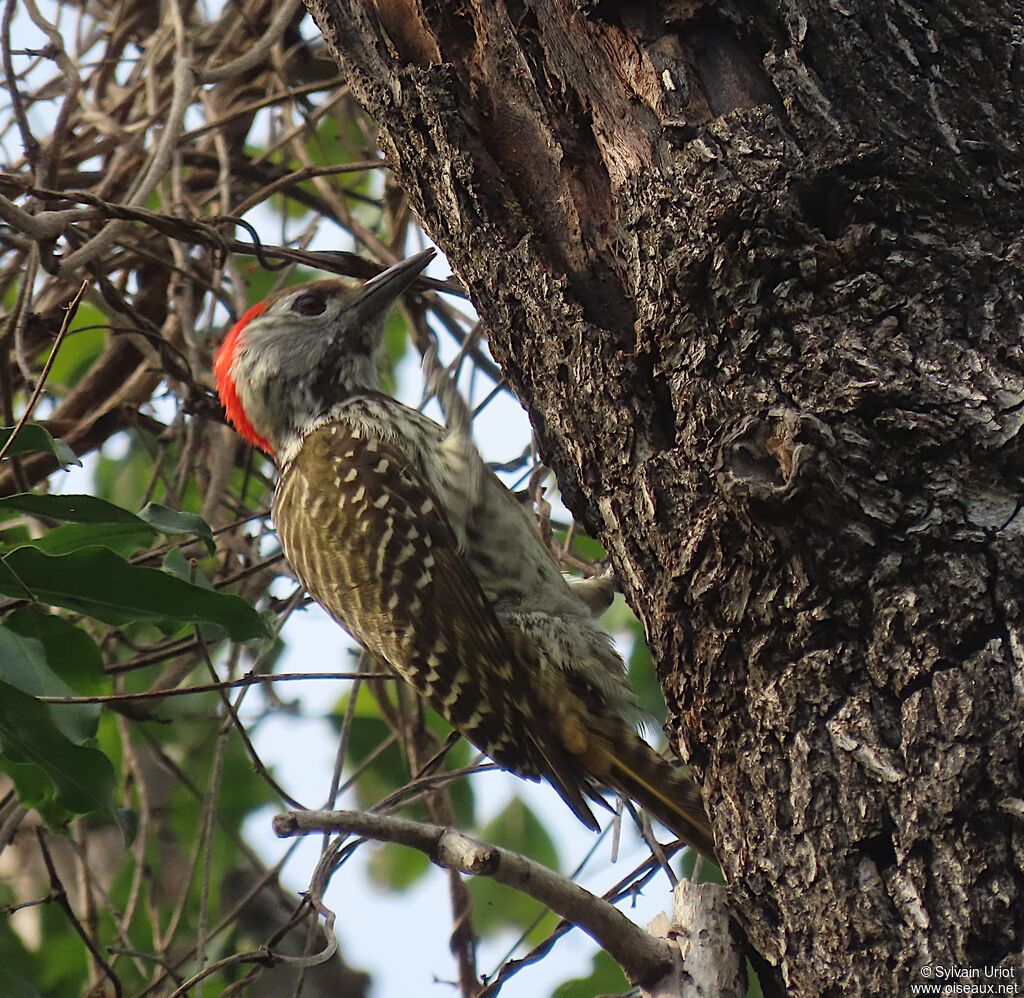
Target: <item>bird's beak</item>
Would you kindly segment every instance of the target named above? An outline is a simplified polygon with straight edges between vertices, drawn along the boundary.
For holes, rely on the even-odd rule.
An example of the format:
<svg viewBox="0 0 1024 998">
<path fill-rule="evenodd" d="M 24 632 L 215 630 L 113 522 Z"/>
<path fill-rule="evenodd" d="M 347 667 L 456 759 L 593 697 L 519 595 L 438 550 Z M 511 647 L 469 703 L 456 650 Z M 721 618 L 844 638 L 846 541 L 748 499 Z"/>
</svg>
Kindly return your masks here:
<svg viewBox="0 0 1024 998">
<path fill-rule="evenodd" d="M 381 314 L 411 285 L 436 254 L 435 249 L 427 249 L 408 258 L 394 265 L 365 283 L 350 302 L 348 309 L 356 313 L 365 321 Z"/>
</svg>

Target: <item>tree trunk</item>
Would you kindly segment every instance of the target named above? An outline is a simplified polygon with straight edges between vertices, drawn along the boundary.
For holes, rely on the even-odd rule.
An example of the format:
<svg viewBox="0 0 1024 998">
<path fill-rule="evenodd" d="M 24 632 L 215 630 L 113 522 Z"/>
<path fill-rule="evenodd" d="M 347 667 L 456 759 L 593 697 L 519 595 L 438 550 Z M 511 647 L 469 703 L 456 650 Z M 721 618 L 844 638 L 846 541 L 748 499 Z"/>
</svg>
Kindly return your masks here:
<svg viewBox="0 0 1024 998">
<path fill-rule="evenodd" d="M 628 600 L 644 621 L 669 704 L 673 741 L 703 785 L 736 915 L 781 988 L 794 995 L 886 995 L 947 971 L 1008 967 L 1020 984 L 1024 794 L 1019 770 L 1024 659 L 1021 494 L 1024 381 L 1021 315 L 1024 262 L 1021 189 L 1024 26 L 1017 5 L 799 0 L 787 2 L 660 2 L 308 0 L 356 94 L 380 125 L 382 146 L 430 232 L 470 290 L 507 377 L 528 408 L 541 447 L 575 516 L 606 545 Z"/>
</svg>

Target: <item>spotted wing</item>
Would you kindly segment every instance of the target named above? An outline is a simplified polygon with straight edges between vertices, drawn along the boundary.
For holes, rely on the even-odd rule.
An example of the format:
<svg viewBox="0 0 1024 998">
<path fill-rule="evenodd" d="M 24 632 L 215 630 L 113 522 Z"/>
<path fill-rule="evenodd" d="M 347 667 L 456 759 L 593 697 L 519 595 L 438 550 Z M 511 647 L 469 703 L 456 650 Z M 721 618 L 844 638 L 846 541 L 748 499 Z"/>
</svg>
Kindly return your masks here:
<svg viewBox="0 0 1024 998">
<path fill-rule="evenodd" d="M 579 777 L 549 726 L 538 716 L 537 683 L 530 681 L 537 664 L 516 653 L 518 635 L 505 634 L 480 586 L 459 551 L 454 533 L 423 475 L 395 442 L 371 435 L 365 426 L 334 422 L 312 432 L 278 483 L 272 515 L 286 556 L 307 590 L 358 642 L 387 663 L 458 730 L 502 766 L 527 777 L 545 776 L 588 827 L 598 827 L 579 789 Z"/>
</svg>

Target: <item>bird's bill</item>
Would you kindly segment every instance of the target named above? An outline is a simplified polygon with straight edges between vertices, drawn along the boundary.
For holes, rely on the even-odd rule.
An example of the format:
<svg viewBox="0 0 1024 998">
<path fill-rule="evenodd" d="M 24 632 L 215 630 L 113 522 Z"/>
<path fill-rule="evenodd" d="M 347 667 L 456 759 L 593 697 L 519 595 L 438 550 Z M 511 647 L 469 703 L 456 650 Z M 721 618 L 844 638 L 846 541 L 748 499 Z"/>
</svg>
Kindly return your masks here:
<svg viewBox="0 0 1024 998">
<path fill-rule="evenodd" d="M 365 283 L 359 290 L 349 307 L 367 317 L 381 313 L 397 299 L 416 279 L 436 254 L 435 250 L 431 248 L 416 254 L 394 265 Z"/>
</svg>

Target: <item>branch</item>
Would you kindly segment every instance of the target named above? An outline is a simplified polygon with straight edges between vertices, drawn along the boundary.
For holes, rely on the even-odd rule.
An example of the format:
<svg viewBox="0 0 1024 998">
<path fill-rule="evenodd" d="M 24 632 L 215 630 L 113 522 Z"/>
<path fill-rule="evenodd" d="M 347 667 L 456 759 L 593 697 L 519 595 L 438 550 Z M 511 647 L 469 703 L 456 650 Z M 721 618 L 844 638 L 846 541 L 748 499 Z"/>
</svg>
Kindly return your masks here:
<svg viewBox="0 0 1024 998">
<path fill-rule="evenodd" d="M 673 961 L 669 944 L 646 933 L 613 906 L 547 868 L 511 851 L 481 843 L 450 828 L 425 824 L 391 816 L 387 817 L 355 811 L 293 811 L 276 817 L 273 824 L 277 836 L 330 832 L 347 832 L 386 842 L 393 842 L 418 849 L 437 865 L 473 876 L 484 875 L 533 897 L 576 925 L 589 935 L 619 964 L 630 981 L 641 986 L 660 980 L 670 971 Z"/>
<path fill-rule="evenodd" d="M 218 82 L 249 71 L 261 66 L 270 50 L 283 34 L 288 24 L 294 16 L 299 7 L 299 0 L 286 0 L 277 13 L 265 32 L 254 44 L 250 45 L 244 54 L 221 66 L 204 68 L 199 74 L 202 84 Z"/>
</svg>

